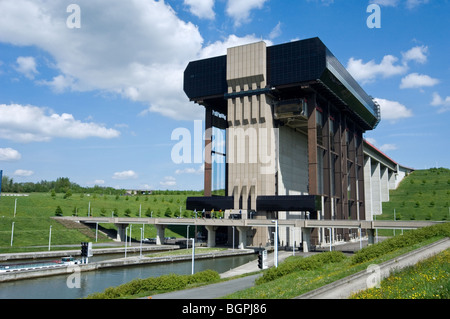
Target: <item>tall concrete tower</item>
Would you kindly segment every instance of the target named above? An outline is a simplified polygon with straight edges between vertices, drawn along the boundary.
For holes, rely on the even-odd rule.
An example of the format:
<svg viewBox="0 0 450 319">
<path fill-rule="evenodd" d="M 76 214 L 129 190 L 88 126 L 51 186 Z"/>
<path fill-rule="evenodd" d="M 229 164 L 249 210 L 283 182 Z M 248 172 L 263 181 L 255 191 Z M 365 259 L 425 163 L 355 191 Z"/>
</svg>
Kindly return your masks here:
<svg viewBox="0 0 450 319">
<path fill-rule="evenodd" d="M 226 211 L 225 218 L 281 219 L 365 219 L 363 135 L 365 131 L 374 129 L 380 120 L 379 107 L 364 91 L 322 42 L 318 37 L 269 47 L 264 42 L 260 42 L 227 49 L 227 55 L 189 63 L 184 73 L 184 89 L 190 100 L 205 106 L 205 197 L 187 199 L 187 209 Z M 257 227 L 247 234 L 248 244 L 265 245 L 273 241 L 271 229 Z M 279 232 L 279 241 L 285 244 L 294 245 L 302 241 L 300 231 L 285 229 Z M 213 182 L 216 175 L 225 177 L 222 186 L 225 192 L 222 196 L 214 196 Z M 226 147 L 221 149 L 215 144 L 217 131 L 225 137 Z M 312 240 L 317 241 L 326 234 L 314 230 Z M 343 238 L 348 238 L 350 230 L 338 230 Z M 220 159 L 224 165 L 214 165 Z"/>
</svg>

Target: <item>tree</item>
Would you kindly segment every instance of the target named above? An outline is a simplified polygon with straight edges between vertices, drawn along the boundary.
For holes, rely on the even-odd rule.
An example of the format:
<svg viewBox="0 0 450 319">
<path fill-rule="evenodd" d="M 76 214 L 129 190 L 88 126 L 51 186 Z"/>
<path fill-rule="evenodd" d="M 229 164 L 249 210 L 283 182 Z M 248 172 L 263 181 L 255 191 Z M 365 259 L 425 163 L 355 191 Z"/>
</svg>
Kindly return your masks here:
<svg viewBox="0 0 450 319">
<path fill-rule="evenodd" d="M 72 193 L 70 189 L 68 189 L 63 197 L 65 199 L 70 198 L 72 195 Z"/>
<path fill-rule="evenodd" d="M 57 206 L 56 210 L 55 211 L 55 216 L 63 216 L 63 212 L 60 206 Z"/>
</svg>

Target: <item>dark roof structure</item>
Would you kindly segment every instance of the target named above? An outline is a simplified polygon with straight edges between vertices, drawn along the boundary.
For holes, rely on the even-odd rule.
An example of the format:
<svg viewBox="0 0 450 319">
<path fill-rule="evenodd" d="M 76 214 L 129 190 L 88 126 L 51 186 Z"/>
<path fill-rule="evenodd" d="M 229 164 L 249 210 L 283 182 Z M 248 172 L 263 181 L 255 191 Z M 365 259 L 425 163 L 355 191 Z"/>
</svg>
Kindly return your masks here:
<svg viewBox="0 0 450 319">
<path fill-rule="evenodd" d="M 373 101 L 318 37 L 267 47 L 267 87 L 259 90 L 265 90 L 274 94 L 287 95 L 291 94 L 300 88 L 310 87 L 328 98 L 337 107 L 343 111 L 351 113 L 364 130 L 373 130 L 380 121 L 380 114 L 379 105 Z M 228 87 L 226 79 L 227 65 L 226 55 L 212 58 L 190 62 L 184 73 L 184 91 L 191 100 L 200 103 L 208 103 L 221 112 L 226 114 L 226 102 Z"/>
</svg>

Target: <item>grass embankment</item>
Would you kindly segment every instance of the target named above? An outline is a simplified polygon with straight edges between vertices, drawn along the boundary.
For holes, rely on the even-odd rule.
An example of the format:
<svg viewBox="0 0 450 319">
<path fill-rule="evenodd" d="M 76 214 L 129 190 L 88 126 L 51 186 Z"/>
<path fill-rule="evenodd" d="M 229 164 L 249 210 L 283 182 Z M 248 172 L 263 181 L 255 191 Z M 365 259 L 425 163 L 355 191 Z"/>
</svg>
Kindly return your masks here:
<svg viewBox="0 0 450 319">
<path fill-rule="evenodd" d="M 387 278 L 381 281 L 379 288 L 375 287 L 355 294 L 350 297 L 353 299 L 450 299 L 450 249 L 415 265 L 400 271 L 396 271 Z"/>
<path fill-rule="evenodd" d="M 109 287 L 103 292 L 92 294 L 87 297 L 87 299 L 119 299 L 138 298 L 172 291 L 195 287 L 195 286 L 213 283 L 219 281 L 220 277 L 218 273 L 212 270 L 207 270 L 191 275 L 181 275 L 171 274 L 158 277 L 152 277 L 144 279 L 136 279 L 128 283 L 115 287 Z"/>
<path fill-rule="evenodd" d="M 71 216 L 75 214 L 79 216 L 87 216 L 90 207 L 90 216 L 99 216 L 110 217 L 114 211 L 115 216 L 124 217 L 138 217 L 140 211 L 142 217 L 170 217 L 178 217 L 180 213 L 180 206 L 182 216 L 190 216 L 191 212 L 185 210 L 186 197 L 192 195 L 184 194 L 130 196 L 98 195 L 74 194 L 66 199 L 62 193 L 54 196 L 50 193 L 32 193 L 25 197 L 17 197 L 1 196 L 0 201 L 0 253 L 24 251 L 23 247 L 34 246 L 48 246 L 50 225 L 52 228 L 52 235 L 51 242 L 52 246 L 60 245 L 75 244 L 85 241 L 95 241 L 95 229 L 79 228 L 68 228 L 52 219 L 58 206 L 61 208 L 63 216 Z M 186 237 L 186 227 L 180 226 L 173 226 L 166 228 L 166 237 Z M 144 238 L 156 237 L 156 228 L 152 225 L 144 225 Z M 136 240 L 140 240 L 140 226 L 132 227 L 132 237 Z M 99 233 L 98 242 L 107 242 L 112 240 Z M 99 226 L 109 229 L 116 229 L 113 224 L 102 224 Z M 14 227 L 13 246 L 10 245 L 13 221 Z M 17 202 L 16 216 L 14 218 L 14 207 L 16 198 Z M 194 237 L 194 228 L 190 227 L 190 237 Z M 35 248 L 36 251 L 45 248 Z"/>
<path fill-rule="evenodd" d="M 285 299 L 292 298 L 358 272 L 366 269 L 369 265 L 383 262 L 437 240 L 450 236 L 450 223 L 445 223 L 408 232 L 386 240 L 380 243 L 367 247 L 348 257 L 338 252 L 329 252 L 305 258 L 298 256 L 288 258 L 276 268 L 272 268 L 264 272 L 263 276 L 257 281 L 254 287 L 226 296 L 231 299 Z M 444 285 L 444 291 L 438 295 L 448 294 L 449 280 L 448 275 Z M 433 299 L 432 294 L 424 297 Z"/>
<path fill-rule="evenodd" d="M 396 220 L 433 220 L 437 221 L 450 220 L 450 169 L 442 168 L 433 168 L 426 170 L 419 170 L 415 171 L 404 179 L 396 190 L 390 190 L 389 202 L 383 203 L 383 215 L 375 217 L 378 219 L 394 220 L 394 209 Z"/>
</svg>

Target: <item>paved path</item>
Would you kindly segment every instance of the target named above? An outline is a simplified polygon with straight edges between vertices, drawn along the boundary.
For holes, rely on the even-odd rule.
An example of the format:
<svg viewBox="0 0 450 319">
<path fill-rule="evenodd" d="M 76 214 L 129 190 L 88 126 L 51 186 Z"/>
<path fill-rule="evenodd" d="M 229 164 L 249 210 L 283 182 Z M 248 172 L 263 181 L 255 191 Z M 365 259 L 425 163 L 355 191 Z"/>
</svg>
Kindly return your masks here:
<svg viewBox="0 0 450 319">
<path fill-rule="evenodd" d="M 450 239 L 447 238 L 431 244 L 408 253 L 400 256 L 376 266 L 380 268 L 373 268 L 377 271 L 371 272 L 365 270 L 353 275 L 334 282 L 322 287 L 294 298 L 295 299 L 346 299 L 356 292 L 367 289 L 368 283 L 372 284 L 372 279 L 376 279 L 377 277 L 381 280 L 389 276 L 393 270 L 400 269 L 410 266 L 450 248 Z"/>
</svg>

